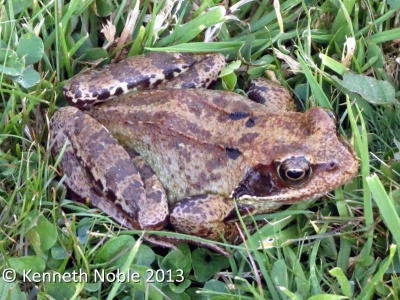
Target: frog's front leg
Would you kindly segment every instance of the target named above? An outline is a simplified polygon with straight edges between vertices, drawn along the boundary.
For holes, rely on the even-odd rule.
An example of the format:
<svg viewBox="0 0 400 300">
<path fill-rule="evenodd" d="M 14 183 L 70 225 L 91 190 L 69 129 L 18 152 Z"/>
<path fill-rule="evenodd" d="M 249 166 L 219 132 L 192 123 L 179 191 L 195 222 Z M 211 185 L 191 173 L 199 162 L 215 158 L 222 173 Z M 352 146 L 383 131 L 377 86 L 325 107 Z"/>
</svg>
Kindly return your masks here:
<svg viewBox="0 0 400 300">
<path fill-rule="evenodd" d="M 149 176 L 148 170 L 139 164 L 139 169 L 134 165 L 129 154 L 125 150 L 111 135 L 106 128 L 89 116 L 74 107 L 64 107 L 52 116 L 50 133 L 53 146 L 52 150 L 55 157 L 59 156 L 66 143 L 66 147 L 60 162 L 60 169 L 66 176 L 65 182 L 74 199 L 81 201 L 90 201 L 90 204 L 104 211 L 121 224 L 132 229 L 145 229 L 158 230 L 163 228 L 168 222 L 169 211 L 165 193 L 159 182 L 154 182 L 153 178 Z"/>
<path fill-rule="evenodd" d="M 183 233 L 217 241 L 224 239 L 229 242 L 233 243 L 238 240 L 239 235 L 236 223 L 238 218 L 233 200 L 220 195 L 206 194 L 202 194 L 182 199 L 171 209 L 170 216 L 170 222 L 176 231 Z M 253 206 L 237 203 L 239 214 L 243 217 L 254 212 Z"/>
</svg>

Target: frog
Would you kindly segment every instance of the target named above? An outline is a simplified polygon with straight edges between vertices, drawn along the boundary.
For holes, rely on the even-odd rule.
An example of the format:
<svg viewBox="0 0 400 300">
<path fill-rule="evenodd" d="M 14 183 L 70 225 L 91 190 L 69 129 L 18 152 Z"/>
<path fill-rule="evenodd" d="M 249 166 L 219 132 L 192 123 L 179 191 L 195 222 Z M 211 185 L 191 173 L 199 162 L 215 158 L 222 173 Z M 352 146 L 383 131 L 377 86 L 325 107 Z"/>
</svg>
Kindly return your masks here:
<svg viewBox="0 0 400 300">
<path fill-rule="evenodd" d="M 87 202 L 109 215 L 120 224 L 130 229 L 158 231 L 167 229 L 208 240 L 234 243 L 238 238 L 238 218 L 272 212 L 284 205 L 293 204 L 322 196 L 347 182 L 358 173 L 358 161 L 354 149 L 338 130 L 338 123 L 331 112 L 315 105 L 305 112 L 297 112 L 290 93 L 280 84 L 266 84 L 266 79 L 254 79 L 247 93 L 253 100 L 234 92 L 208 89 L 218 78 L 221 70 L 226 64 L 224 55 L 217 53 L 189 53 L 151 52 L 126 59 L 118 63 L 80 73 L 66 83 L 63 90 L 64 96 L 72 105 L 59 109 L 50 120 L 50 133 L 53 155 L 58 158 L 62 154 L 58 168 L 66 177 L 65 182 L 72 199 Z M 149 241 L 166 247 L 173 246 L 177 241 L 166 238 L 154 240 L 148 236 Z"/>
</svg>

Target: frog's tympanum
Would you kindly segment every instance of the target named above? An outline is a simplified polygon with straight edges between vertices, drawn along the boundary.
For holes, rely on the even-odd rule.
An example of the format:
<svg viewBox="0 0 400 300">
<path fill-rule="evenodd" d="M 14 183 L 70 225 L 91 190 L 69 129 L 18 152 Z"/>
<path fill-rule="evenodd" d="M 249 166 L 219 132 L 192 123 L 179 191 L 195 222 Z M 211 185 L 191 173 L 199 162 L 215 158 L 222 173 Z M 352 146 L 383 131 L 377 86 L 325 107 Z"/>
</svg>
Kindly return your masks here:
<svg viewBox="0 0 400 300">
<path fill-rule="evenodd" d="M 294 203 L 320 196 L 343 184 L 356 174 L 358 165 L 354 151 L 338 132 L 336 123 L 330 112 L 316 106 L 303 113 L 295 112 L 289 93 L 279 85 L 263 86 L 263 80 L 254 80 L 248 94 L 254 101 L 232 92 L 203 89 L 216 79 L 225 62 L 221 54 L 203 54 L 153 53 L 130 58 L 112 66 L 86 71 L 71 79 L 64 87 L 64 95 L 74 107 L 64 107 L 54 114 L 50 122 L 54 153 L 57 157 L 65 145 L 66 149 L 60 163 L 60 169 L 67 177 L 65 182 L 72 198 L 84 201 L 89 199 L 91 204 L 107 213 L 124 226 L 134 229 L 161 230 L 169 223 L 179 232 L 216 240 L 223 237 L 232 242 L 237 237 L 235 201 L 242 215 L 270 212 L 282 205 Z M 113 97 L 113 101 L 91 106 L 90 104 L 101 102 Z M 135 93 L 123 94 L 134 89 Z"/>
</svg>

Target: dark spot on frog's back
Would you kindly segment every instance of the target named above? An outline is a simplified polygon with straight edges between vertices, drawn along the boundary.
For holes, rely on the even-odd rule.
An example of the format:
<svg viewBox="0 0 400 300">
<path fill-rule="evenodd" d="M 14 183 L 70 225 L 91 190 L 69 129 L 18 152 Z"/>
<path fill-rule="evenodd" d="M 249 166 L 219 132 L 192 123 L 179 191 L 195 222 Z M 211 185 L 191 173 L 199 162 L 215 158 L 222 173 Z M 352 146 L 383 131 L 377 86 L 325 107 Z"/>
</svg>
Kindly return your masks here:
<svg viewBox="0 0 400 300">
<path fill-rule="evenodd" d="M 225 147 L 226 152 L 229 158 L 230 158 L 234 160 L 236 160 L 241 154 L 240 150 L 238 148 L 234 147 Z"/>
<path fill-rule="evenodd" d="M 260 95 L 257 91 L 249 91 L 248 94 L 249 99 L 250 99 L 255 102 L 257 103 L 264 104 L 265 104 L 267 100 L 264 96 Z"/>
<path fill-rule="evenodd" d="M 255 126 L 256 120 L 256 119 L 254 116 L 253 118 L 250 118 L 246 121 L 245 125 L 247 128 L 251 128 Z"/>
<path fill-rule="evenodd" d="M 250 114 L 246 112 L 242 112 L 238 111 L 240 112 L 234 112 L 230 113 L 229 118 L 232 120 L 241 120 L 239 119 L 247 118 L 249 115 Z"/>
</svg>

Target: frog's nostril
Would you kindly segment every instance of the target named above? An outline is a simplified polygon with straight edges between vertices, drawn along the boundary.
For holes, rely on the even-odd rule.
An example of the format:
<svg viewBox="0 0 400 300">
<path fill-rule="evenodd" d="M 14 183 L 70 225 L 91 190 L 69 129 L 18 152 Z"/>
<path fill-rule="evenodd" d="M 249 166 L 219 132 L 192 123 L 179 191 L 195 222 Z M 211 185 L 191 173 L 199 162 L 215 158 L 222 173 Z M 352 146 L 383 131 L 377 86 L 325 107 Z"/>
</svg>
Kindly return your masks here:
<svg viewBox="0 0 400 300">
<path fill-rule="evenodd" d="M 337 168 L 338 166 L 338 162 L 334 160 L 328 163 L 328 170 L 333 170 Z"/>
</svg>

